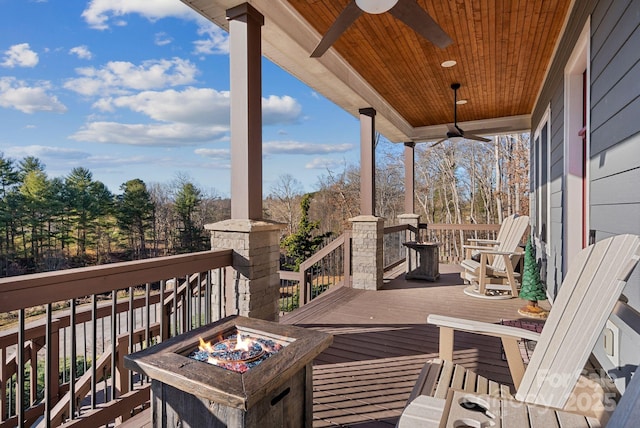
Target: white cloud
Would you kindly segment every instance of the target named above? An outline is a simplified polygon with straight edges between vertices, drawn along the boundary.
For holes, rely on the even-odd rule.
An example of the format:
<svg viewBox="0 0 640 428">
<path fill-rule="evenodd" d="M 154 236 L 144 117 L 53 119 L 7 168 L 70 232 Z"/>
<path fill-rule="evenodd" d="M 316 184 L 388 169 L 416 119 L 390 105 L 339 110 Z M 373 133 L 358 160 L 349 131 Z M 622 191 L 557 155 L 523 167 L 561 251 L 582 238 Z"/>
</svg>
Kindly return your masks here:
<svg viewBox="0 0 640 428">
<path fill-rule="evenodd" d="M 93 56 L 91 52 L 86 45 L 82 45 L 71 48 L 69 51 L 69 54 L 72 54 L 77 56 L 77 58 L 90 60 Z"/>
<path fill-rule="evenodd" d="M 343 161 L 334 159 L 326 158 L 314 158 L 313 160 L 305 165 L 305 169 L 314 169 L 331 170 L 339 167 L 343 165 Z"/>
<path fill-rule="evenodd" d="M 264 154 L 295 154 L 312 155 L 319 154 L 342 153 L 347 152 L 353 149 L 353 144 L 318 144 L 294 141 L 273 141 L 263 143 L 263 150 Z"/>
<path fill-rule="evenodd" d="M 154 43 L 158 46 L 164 46 L 169 44 L 173 42 L 173 38 L 172 38 L 167 34 L 164 32 L 159 32 L 155 34 L 155 39 Z"/>
<path fill-rule="evenodd" d="M 4 60 L 1 65 L 8 68 L 21 67 L 34 67 L 38 64 L 39 60 L 37 53 L 30 49 L 29 43 L 23 43 L 11 46 L 8 50 L 4 52 Z"/>
<path fill-rule="evenodd" d="M 74 149 L 39 145 L 29 145 L 27 146 L 15 146 L 5 149 L 5 153 L 11 157 L 22 158 L 29 156 L 33 156 L 39 158 L 74 159 L 85 159 L 90 156 L 88 153 Z"/>
<path fill-rule="evenodd" d="M 228 129 L 213 126 L 203 127 L 175 123 L 169 124 L 128 124 L 102 121 L 89 123 L 68 138 L 79 141 L 105 143 L 109 143 L 142 146 L 167 147 L 180 147 L 213 141 L 224 136 Z"/>
<path fill-rule="evenodd" d="M 230 159 L 230 149 L 211 149 L 201 148 L 195 150 L 194 153 L 201 156 L 216 159 L 226 160 Z"/>
<path fill-rule="evenodd" d="M 207 37 L 204 39 L 194 41 L 194 53 L 198 55 L 223 54 L 229 54 L 229 46 L 228 33 L 216 25 L 208 21 L 207 21 L 198 26 L 198 35 Z"/>
<path fill-rule="evenodd" d="M 144 114 L 155 120 L 165 122 L 177 122 L 209 126 L 213 125 L 228 128 L 230 120 L 230 96 L 228 91 L 217 91 L 213 89 L 189 87 L 181 91 L 171 89 L 163 91 L 144 91 L 137 94 L 112 98 L 103 98 L 94 103 L 93 107 L 106 112 L 113 112 L 117 108 L 127 108 L 133 111 Z M 298 102 L 290 96 L 277 97 L 273 95 L 262 100 L 263 110 L 263 125 L 269 125 L 279 123 L 294 123 L 301 113 L 301 108 Z"/>
<path fill-rule="evenodd" d="M 263 98 L 262 102 L 263 110 L 263 124 L 267 125 L 280 124 L 289 124 L 297 122 L 300 117 L 302 109 L 301 105 L 293 98 L 289 96 L 284 96 L 280 97 L 272 95 L 267 98 Z"/>
<path fill-rule="evenodd" d="M 172 0 L 92 0 L 83 12 L 82 16 L 90 27 L 101 30 L 108 29 L 111 22 L 117 25 L 126 25 L 123 17 L 130 14 L 138 14 L 152 21 L 167 17 L 192 18 L 195 14 L 190 8 L 180 1 Z"/>
<path fill-rule="evenodd" d="M 77 68 L 76 72 L 80 77 L 68 80 L 65 84 L 65 88 L 87 96 L 129 93 L 132 90 L 142 90 L 157 89 L 172 86 L 186 85 L 193 83 L 198 72 L 197 67 L 189 61 L 178 58 L 145 61 L 140 65 L 136 65 L 130 62 L 120 61 L 111 61 L 101 68 L 89 67 Z"/>
<path fill-rule="evenodd" d="M 13 108 L 24 113 L 30 114 L 39 111 L 62 113 L 67 111 L 67 108 L 58 100 L 56 96 L 51 95 L 47 92 L 50 88 L 49 82 L 40 82 L 35 86 L 28 86 L 26 82 L 18 80 L 12 77 L 0 77 L 0 107 L 9 108 Z"/>
<path fill-rule="evenodd" d="M 125 108 L 144 114 L 155 120 L 165 122 L 177 122 L 209 126 L 214 125 L 229 128 L 229 92 L 225 91 L 220 92 L 207 88 L 196 88 L 190 87 L 182 91 L 168 90 L 160 92 L 156 91 L 146 91 L 130 96 L 124 96 L 111 99 L 101 99 L 93 106 L 104 111 L 113 111 L 114 107 Z"/>
</svg>

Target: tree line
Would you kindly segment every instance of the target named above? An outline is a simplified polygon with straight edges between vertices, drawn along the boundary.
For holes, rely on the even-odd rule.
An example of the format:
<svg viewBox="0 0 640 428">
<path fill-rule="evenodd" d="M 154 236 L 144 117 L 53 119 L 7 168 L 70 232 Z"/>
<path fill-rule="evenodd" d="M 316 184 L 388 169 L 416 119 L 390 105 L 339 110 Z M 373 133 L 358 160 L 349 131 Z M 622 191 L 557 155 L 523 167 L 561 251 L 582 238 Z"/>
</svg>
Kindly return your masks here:
<svg viewBox="0 0 640 428">
<path fill-rule="evenodd" d="M 529 133 L 524 134 L 496 136 L 491 143 L 480 143 L 475 141 L 445 142 L 435 145 L 429 143 L 417 144 L 415 148 L 415 213 L 420 214 L 422 223 L 469 224 L 484 224 L 501 223 L 503 218 L 514 213 L 529 215 Z M 348 224 L 348 219 L 359 215 L 360 200 L 359 196 L 360 180 L 359 164 L 346 164 L 339 170 L 327 170 L 319 179 L 309 210 L 309 218 L 320 223 L 317 234 L 331 232 L 337 236 Z M 385 218 L 387 225 L 397 224 L 397 216 L 404 213 L 404 161 L 401 146 L 378 140 L 376 147 L 376 215 Z M 265 201 L 266 216 L 287 225 L 287 234 L 296 233 L 300 219 L 300 204 L 304 194 L 301 183 L 291 175 L 283 175 L 271 189 Z"/>
<path fill-rule="evenodd" d="M 170 184 L 147 183 L 137 178 L 121 184 L 119 194 L 113 194 L 85 168 L 75 168 L 65 177 L 49 178 L 42 163 L 37 158 L 27 157 L 17 162 L 0 155 L 0 276 L 4 276 L 210 249 L 209 236 L 204 229 L 205 224 L 230 218 L 230 200 L 218 197 L 214 191 L 205 192 L 185 177 L 179 177 Z M 417 144 L 415 150 L 415 213 L 420 214 L 422 223 L 500 223 L 504 217 L 514 213 L 529 214 L 529 134 L 496 136 L 490 144 L 471 141 Z M 283 248 L 291 247 L 302 235 L 315 248 L 319 247 L 318 237 L 338 236 L 349 224 L 348 219 L 359 215 L 360 172 L 358 164 L 345 164 L 338 170 L 329 169 L 319 177 L 314 193 L 305 192 L 301 183 L 290 174 L 280 176 L 264 200 L 264 217 L 285 224 L 282 234 Z M 398 215 L 404 213 L 404 168 L 402 147 L 379 139 L 376 145 L 376 215 L 386 218 L 386 225 L 396 224 Z M 291 252 L 293 259 L 299 262 L 295 247 Z"/>
<path fill-rule="evenodd" d="M 204 230 L 204 224 L 229 217 L 230 202 L 199 188 L 186 177 L 179 177 L 172 183 L 147 185 L 142 179 L 132 179 L 120 185 L 120 194 L 114 194 L 87 169 L 82 167 L 75 168 L 65 177 L 48 178 L 44 164 L 36 157 L 27 157 L 17 162 L 0 154 L 0 277 L 96 264 L 210 249 L 208 234 Z"/>
</svg>

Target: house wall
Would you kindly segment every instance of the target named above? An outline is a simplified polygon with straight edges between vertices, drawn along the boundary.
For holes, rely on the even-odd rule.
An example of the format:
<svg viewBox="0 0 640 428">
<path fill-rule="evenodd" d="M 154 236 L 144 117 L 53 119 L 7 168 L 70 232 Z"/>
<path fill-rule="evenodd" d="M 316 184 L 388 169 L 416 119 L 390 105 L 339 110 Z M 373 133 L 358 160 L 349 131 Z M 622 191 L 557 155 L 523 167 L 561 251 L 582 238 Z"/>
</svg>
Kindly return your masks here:
<svg viewBox="0 0 640 428">
<path fill-rule="evenodd" d="M 549 239 L 547 243 L 537 242 L 539 255 L 545 259 L 542 264 L 545 268 L 543 274 L 551 299 L 556 294 L 568 261 L 563 259 L 564 143 L 564 69 L 584 26 L 590 16 L 589 133 L 589 153 L 588 169 L 589 201 L 588 228 L 598 241 L 613 235 L 625 233 L 640 234 L 640 0 L 576 0 L 560 44 L 532 116 L 532 130 L 537 129 L 547 108 L 551 109 L 550 195 Z M 620 325 L 621 333 L 620 371 L 616 371 L 598 344 L 594 352 L 605 368 L 615 375 L 624 376 L 639 363 L 640 343 L 624 325 Z M 636 268 L 624 291 L 630 305 L 640 312 L 640 268 Z M 538 219 L 532 216 L 534 236 L 539 230 Z M 614 323 L 620 324 L 620 320 L 612 319 Z M 531 201 L 537 201 L 535 193 Z"/>
</svg>

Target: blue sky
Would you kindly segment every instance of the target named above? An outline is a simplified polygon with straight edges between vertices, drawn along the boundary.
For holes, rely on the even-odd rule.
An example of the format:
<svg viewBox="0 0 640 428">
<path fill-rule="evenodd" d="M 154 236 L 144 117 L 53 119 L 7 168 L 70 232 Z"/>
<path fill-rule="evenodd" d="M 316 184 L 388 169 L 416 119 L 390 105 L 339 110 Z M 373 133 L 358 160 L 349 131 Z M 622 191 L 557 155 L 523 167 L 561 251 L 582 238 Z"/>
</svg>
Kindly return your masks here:
<svg viewBox="0 0 640 428">
<path fill-rule="evenodd" d="M 7 157 L 18 160 L 26 156 L 36 156 L 43 162 L 50 177 L 66 176 L 75 166 L 86 167 L 115 193 L 119 193 L 119 185 L 138 177 L 146 182 L 168 183 L 185 174 L 204 190 L 214 190 L 220 196 L 229 196 L 229 60 L 226 33 L 202 18 L 178 0 L 0 0 L 0 151 Z M 265 59 L 263 63 L 263 174 L 265 195 L 282 174 L 291 174 L 301 182 L 307 192 L 315 189 L 318 176 L 359 161 L 359 125 L 356 119 Z"/>
</svg>

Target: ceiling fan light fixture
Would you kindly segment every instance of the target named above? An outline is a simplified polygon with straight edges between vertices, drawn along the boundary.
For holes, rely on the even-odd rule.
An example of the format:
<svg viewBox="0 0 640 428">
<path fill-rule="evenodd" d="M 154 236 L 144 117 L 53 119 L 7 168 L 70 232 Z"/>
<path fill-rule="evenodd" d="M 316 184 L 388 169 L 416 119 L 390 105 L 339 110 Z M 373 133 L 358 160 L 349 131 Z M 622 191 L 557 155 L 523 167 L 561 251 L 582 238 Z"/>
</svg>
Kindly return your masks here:
<svg viewBox="0 0 640 428">
<path fill-rule="evenodd" d="M 357 6 L 365 12 L 371 14 L 379 14 L 384 13 L 388 11 L 395 6 L 398 0 L 355 0 Z"/>
<path fill-rule="evenodd" d="M 454 66 L 458 63 L 454 60 L 448 60 L 441 63 L 441 67 L 445 68 L 449 68 Z"/>
</svg>

